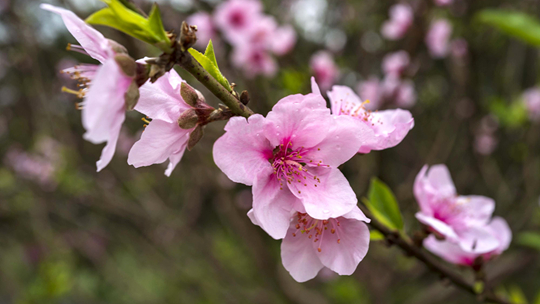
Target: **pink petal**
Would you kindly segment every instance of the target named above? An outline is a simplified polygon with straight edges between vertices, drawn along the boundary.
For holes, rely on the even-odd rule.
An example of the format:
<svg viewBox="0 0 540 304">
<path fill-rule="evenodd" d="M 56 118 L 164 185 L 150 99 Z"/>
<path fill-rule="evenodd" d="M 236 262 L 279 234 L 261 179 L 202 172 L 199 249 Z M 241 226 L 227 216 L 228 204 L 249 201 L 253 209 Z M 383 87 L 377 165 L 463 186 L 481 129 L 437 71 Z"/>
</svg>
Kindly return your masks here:
<svg viewBox="0 0 540 304">
<path fill-rule="evenodd" d="M 452 227 L 441 221 L 435 218 L 420 212 L 414 214 L 418 220 L 443 236 L 449 240 L 456 243 L 459 237 Z"/>
<path fill-rule="evenodd" d="M 491 234 L 490 230 L 485 226 L 476 226 L 474 227 L 470 227 L 466 230 L 460 233 L 459 238 L 459 244 L 462 250 L 469 252 L 478 254 L 487 253 L 497 249 L 500 244 L 498 240 L 495 236 Z"/>
<path fill-rule="evenodd" d="M 313 241 L 307 237 L 297 236 L 295 237 L 292 235 L 296 230 L 293 224 L 291 224 L 281 244 L 281 256 L 283 265 L 295 280 L 299 282 L 304 282 L 314 278 L 323 267 L 316 250 L 313 247 Z"/>
<path fill-rule="evenodd" d="M 260 173 L 259 177 L 254 181 L 253 188 L 253 207 L 254 215 L 261 228 L 265 230 L 269 235 L 275 239 L 280 239 L 285 237 L 290 224 L 290 219 L 295 210 L 295 206 L 299 205 L 299 201 L 286 187 L 281 190 L 279 183 L 273 172 L 272 168 L 268 168 Z"/>
<path fill-rule="evenodd" d="M 315 79 L 316 78 L 312 76 L 310 80 L 311 82 L 312 93 L 318 95 L 322 95 L 319 87 Z"/>
<path fill-rule="evenodd" d="M 90 88 L 85 98 L 82 113 L 82 123 L 87 132 L 83 135 L 85 139 L 95 144 L 101 143 L 107 141 L 113 136 L 111 133 L 112 123 L 118 121 L 117 117 L 125 115 L 125 101 L 124 96 L 132 80 L 124 75 L 120 70 L 114 59 L 109 59 L 97 71 L 95 77 L 92 81 Z"/>
<path fill-rule="evenodd" d="M 293 49 L 296 42 L 296 32 L 292 26 L 288 25 L 289 26 L 285 26 L 278 28 L 274 33 L 272 41 L 271 39 L 272 45 L 272 49 L 275 54 L 279 56 L 283 55 L 287 53 Z"/>
<path fill-rule="evenodd" d="M 429 167 L 429 172 L 425 173 L 427 171 L 427 167 L 420 172 L 416 178 L 415 183 L 415 189 L 416 189 L 426 191 L 429 193 L 436 193 L 442 197 L 450 197 L 456 195 L 456 190 L 449 171 L 445 165 L 440 164 Z M 417 197 L 418 201 L 421 199 Z M 416 196 L 416 190 L 415 191 Z"/>
<path fill-rule="evenodd" d="M 154 119 L 148 125 L 142 134 L 141 139 L 134 144 L 128 155 L 128 164 L 132 165 L 137 168 L 154 164 L 162 163 L 170 158 L 173 167 L 166 170 L 166 174 L 169 175 L 182 156 L 187 144 L 190 130 L 181 129 L 177 124 Z"/>
<path fill-rule="evenodd" d="M 322 96 L 317 94 L 302 95 L 298 94 L 288 96 L 280 100 L 267 115 L 267 119 L 270 123 L 268 127 L 267 136 L 273 147 L 288 143 L 289 140 L 293 142 L 295 146 L 302 146 L 309 148 L 316 146 L 326 136 L 327 130 L 327 126 L 331 124 L 330 119 L 329 110 L 326 106 L 326 102 Z"/>
<path fill-rule="evenodd" d="M 499 241 L 499 247 L 495 250 L 494 254 L 500 254 L 504 251 L 510 246 L 510 242 L 512 242 L 512 231 L 505 220 L 501 217 L 495 216 L 491 222 L 488 226 L 488 228 L 491 232 Z"/>
<path fill-rule="evenodd" d="M 342 216 L 343 218 L 355 220 L 360 221 L 362 221 L 366 223 L 370 223 L 372 221 L 368 218 L 367 218 L 365 214 L 358 208 L 354 208 L 349 212 L 347 213 Z"/>
<path fill-rule="evenodd" d="M 456 244 L 449 241 L 441 241 L 437 240 L 435 236 L 431 235 L 424 240 L 423 244 L 426 249 L 435 254 L 439 256 L 445 260 L 451 263 L 461 265 L 472 265 L 477 255 L 473 253 L 468 253 L 462 250 L 459 245 Z"/>
<path fill-rule="evenodd" d="M 116 147 L 121 128 L 125 118 L 124 112 L 122 112 L 121 115 L 116 116 L 115 120 L 112 125 L 110 131 L 110 136 L 108 140 L 106 145 L 102 151 L 101 158 L 96 162 L 97 168 L 97 172 L 99 172 L 109 164 L 114 154 Z"/>
<path fill-rule="evenodd" d="M 394 110 L 389 110 L 374 112 L 370 114 L 371 120 L 367 124 L 371 123 L 375 136 L 370 138 L 371 140 L 362 145 L 359 150 L 360 153 L 367 153 L 373 150 L 381 150 L 393 147 L 400 143 L 414 126 L 414 120 L 411 113 L 408 111 L 400 109 L 396 109 Z"/>
<path fill-rule="evenodd" d="M 157 119 L 171 123 L 176 123 L 181 113 L 190 108 L 183 100 L 180 94 L 180 88 L 182 80 L 176 71 L 172 70 L 158 79 L 155 83 L 147 82 L 139 89 L 140 93 L 140 97 L 135 109 L 153 119 Z"/>
<path fill-rule="evenodd" d="M 316 219 L 321 219 L 336 218 L 345 214 L 352 210 L 357 204 L 357 198 L 349 183 L 343 174 L 338 169 L 330 168 L 319 168 L 315 167 L 307 170 L 319 178 L 321 182 L 317 183 L 310 181 L 299 183 L 294 182 L 288 185 L 294 195 L 300 199 L 307 213 L 312 217 Z"/>
<path fill-rule="evenodd" d="M 275 146 L 270 144 L 265 135 L 265 128 L 266 122 L 263 116 L 257 114 L 251 116 L 247 119 L 242 117 L 234 117 L 230 119 L 225 128 L 226 133 L 215 142 L 213 150 L 214 160 L 217 166 L 234 182 L 252 185 L 260 172 L 267 169 L 273 169 L 268 160 L 272 157 L 272 152 Z"/>
<path fill-rule="evenodd" d="M 325 233 L 323 238 L 321 244 L 313 243 L 314 252 L 320 245 L 321 251 L 318 255 L 323 265 L 334 271 L 340 275 L 351 275 L 359 264 L 367 254 L 369 247 L 370 234 L 367 226 L 364 222 L 353 219 L 339 218 L 340 224 L 340 234 Z M 338 237 L 340 241 L 338 244 Z"/>
<path fill-rule="evenodd" d="M 254 225 L 260 226 L 259 223 L 254 214 L 254 210 L 252 209 L 250 209 L 247 214 L 248 217 Z"/>
<path fill-rule="evenodd" d="M 68 10 L 47 4 L 41 4 L 40 8 L 59 14 L 62 18 L 68 30 L 91 57 L 103 63 L 104 63 L 106 59 L 114 55 L 114 53 L 111 48 L 107 39 L 99 32 L 87 24 L 72 12 Z"/>
<path fill-rule="evenodd" d="M 172 172 L 176 167 L 182 158 L 185 151 L 185 147 L 184 147 L 183 149 L 174 153 L 169 157 L 169 161 L 170 161 L 165 172 L 165 175 L 169 178 L 172 173 Z M 188 144 L 186 142 L 185 146 L 186 146 Z"/>
<path fill-rule="evenodd" d="M 495 208 L 495 201 L 492 199 L 487 197 L 475 195 L 471 195 L 469 196 L 459 196 L 458 199 L 463 201 L 466 205 L 467 211 L 467 222 L 471 225 L 486 225 L 490 220 Z"/>
</svg>

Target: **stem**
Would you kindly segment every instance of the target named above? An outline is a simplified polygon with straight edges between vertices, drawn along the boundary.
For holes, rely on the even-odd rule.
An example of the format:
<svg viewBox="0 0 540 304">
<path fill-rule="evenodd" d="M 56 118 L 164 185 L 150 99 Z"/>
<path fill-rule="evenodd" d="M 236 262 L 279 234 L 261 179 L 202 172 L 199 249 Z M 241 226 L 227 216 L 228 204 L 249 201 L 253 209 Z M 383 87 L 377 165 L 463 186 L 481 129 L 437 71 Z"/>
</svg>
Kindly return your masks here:
<svg viewBox="0 0 540 304">
<path fill-rule="evenodd" d="M 462 277 L 439 263 L 434 257 L 428 254 L 423 250 L 415 245 L 410 241 L 406 239 L 399 233 L 388 228 L 374 218 L 367 208 L 360 204 L 360 207 L 367 217 L 371 219 L 370 226 L 384 235 L 387 240 L 392 244 L 394 244 L 401 248 L 407 254 L 414 257 L 422 262 L 431 270 L 450 280 L 453 284 L 475 296 L 481 296 L 483 301 L 504 304 L 510 304 L 510 302 L 500 298 L 490 291 L 486 291 L 485 294 L 480 295 L 476 293 L 472 284 L 468 282 Z"/>
<path fill-rule="evenodd" d="M 190 53 L 186 51 L 182 55 L 177 63 L 183 68 L 191 74 L 225 104 L 233 113 L 247 118 L 254 113 L 251 109 L 243 104 L 235 97 L 204 69 Z"/>
</svg>

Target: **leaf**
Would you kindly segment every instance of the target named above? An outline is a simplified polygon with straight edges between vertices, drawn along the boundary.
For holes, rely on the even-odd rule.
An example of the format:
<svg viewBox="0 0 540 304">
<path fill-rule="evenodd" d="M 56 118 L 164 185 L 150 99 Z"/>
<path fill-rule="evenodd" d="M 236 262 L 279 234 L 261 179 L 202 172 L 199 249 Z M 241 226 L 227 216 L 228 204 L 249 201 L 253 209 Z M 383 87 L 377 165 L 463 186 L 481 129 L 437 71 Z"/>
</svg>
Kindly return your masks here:
<svg viewBox="0 0 540 304">
<path fill-rule="evenodd" d="M 526 123 L 528 118 L 527 110 L 524 102 L 517 100 L 509 104 L 502 99 L 494 98 L 490 103 L 490 111 L 498 118 L 502 125 L 511 128 L 516 128 L 520 127 Z"/>
<path fill-rule="evenodd" d="M 518 235 L 516 239 L 516 243 L 521 245 L 524 246 L 533 248 L 539 251 L 540 251 L 540 233 L 536 232 L 523 232 Z"/>
<path fill-rule="evenodd" d="M 403 220 L 395 197 L 390 188 L 381 181 L 376 178 L 372 178 L 368 194 L 368 199 L 364 199 L 364 203 L 376 219 L 385 225 L 392 229 L 397 230 L 403 229 Z"/>
<path fill-rule="evenodd" d="M 528 302 L 522 290 L 519 286 L 515 285 L 512 285 L 508 287 L 508 291 L 510 300 L 511 303 L 520 304 L 527 304 Z"/>
<path fill-rule="evenodd" d="M 171 43 L 163 27 L 159 10 L 156 3 L 152 8 L 150 15 L 147 19 L 124 5 L 118 0 L 101 0 L 109 6 L 93 14 L 86 19 L 86 23 L 108 26 L 116 29 L 143 41 L 156 46 L 165 52 L 169 52 Z"/>
<path fill-rule="evenodd" d="M 196 50 L 191 48 L 187 51 L 201 64 L 203 68 L 207 71 L 222 85 L 231 93 L 232 89 L 227 79 L 223 76 L 218 67 L 214 51 L 212 42 L 210 40 L 204 55 Z"/>
<path fill-rule="evenodd" d="M 384 240 L 385 238 L 383 234 L 376 230 L 371 230 L 370 233 L 370 239 L 371 241 L 375 241 Z"/>
<path fill-rule="evenodd" d="M 515 37 L 535 46 L 540 46 L 540 23 L 537 18 L 524 13 L 504 10 L 487 9 L 478 13 L 478 19 L 483 23 L 493 26 L 511 36 Z"/>
</svg>

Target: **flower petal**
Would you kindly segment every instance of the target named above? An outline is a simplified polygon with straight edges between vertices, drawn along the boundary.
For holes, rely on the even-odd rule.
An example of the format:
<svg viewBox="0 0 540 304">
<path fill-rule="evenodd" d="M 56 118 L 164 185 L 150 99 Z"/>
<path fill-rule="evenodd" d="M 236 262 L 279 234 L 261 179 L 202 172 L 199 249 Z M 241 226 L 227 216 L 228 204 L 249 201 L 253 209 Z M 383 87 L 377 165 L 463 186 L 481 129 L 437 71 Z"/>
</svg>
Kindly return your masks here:
<svg viewBox="0 0 540 304">
<path fill-rule="evenodd" d="M 180 161 L 185 151 L 185 147 L 187 146 L 187 140 L 182 149 L 181 147 L 181 150 L 172 154 L 169 158 L 169 163 L 167 168 L 165 172 L 165 175 L 169 178 L 172 173 L 172 172 Z M 189 137 L 188 135 L 188 139 L 189 141 Z"/>
<path fill-rule="evenodd" d="M 131 78 L 125 76 L 121 71 L 114 59 L 109 59 L 98 69 L 83 103 L 82 118 L 82 123 L 86 131 L 83 138 L 95 144 L 101 143 L 107 141 L 111 138 L 111 124 L 117 121 L 117 117 L 125 115 L 125 94 L 132 80 Z"/>
<path fill-rule="evenodd" d="M 424 166 L 415 179 L 414 188 L 414 193 L 417 200 L 423 213 L 428 215 L 432 215 L 434 206 L 431 206 L 432 203 L 436 203 L 438 198 L 446 198 L 456 196 L 456 190 L 448 169 L 445 165 L 433 165 L 428 171 L 428 167 Z"/>
<path fill-rule="evenodd" d="M 242 117 L 234 117 L 230 119 L 225 128 L 226 133 L 215 142 L 213 150 L 214 160 L 216 164 L 229 178 L 235 182 L 251 185 L 261 171 L 272 167 L 268 160 L 272 157 L 273 147 L 265 137 L 265 128 L 266 122 L 263 116 L 257 114 L 251 116 L 247 119 Z"/>
<path fill-rule="evenodd" d="M 449 241 L 438 241 L 434 235 L 430 235 L 424 240 L 423 244 L 426 249 L 438 256 L 451 263 L 461 265 L 472 265 L 477 255 L 472 253 L 468 253 L 462 250 L 458 244 L 453 243 Z"/>
<path fill-rule="evenodd" d="M 162 163 L 174 155 L 176 155 L 171 161 L 177 163 L 180 159 L 186 147 L 190 130 L 186 130 L 182 129 L 176 124 L 154 119 L 148 125 L 142 134 L 141 139 L 134 144 L 129 153 L 128 158 L 128 164 L 132 165 L 137 168 L 154 164 Z M 166 172 L 170 174 L 169 170 Z"/>
<path fill-rule="evenodd" d="M 281 244 L 281 256 L 283 265 L 285 268 L 296 281 L 300 282 L 304 282 L 314 278 L 323 267 L 323 265 L 312 245 L 313 241 L 307 237 L 297 236 L 296 237 L 292 235 L 297 229 L 291 224 Z"/>
<path fill-rule="evenodd" d="M 340 275 L 351 275 L 359 264 L 367 254 L 369 248 L 370 234 L 366 223 L 353 219 L 339 218 L 340 226 L 340 234 L 325 233 L 323 238 L 320 244 L 312 242 L 314 249 L 321 248 L 321 252 L 317 253 L 323 265 L 334 271 Z"/>
<path fill-rule="evenodd" d="M 475 195 L 470 195 L 468 196 L 459 196 L 457 199 L 465 205 L 466 203 L 467 213 L 467 223 L 470 225 L 486 225 L 490 220 L 495 208 L 495 201 L 492 199 L 487 197 Z"/>
<path fill-rule="evenodd" d="M 467 252 L 479 254 L 487 253 L 497 249 L 500 244 L 499 240 L 491 233 L 487 226 L 474 226 L 467 229 L 459 234 L 459 244 L 462 249 Z"/>
<path fill-rule="evenodd" d="M 359 153 L 368 153 L 372 150 L 382 150 L 393 147 L 400 143 L 414 126 L 414 119 L 409 111 L 400 109 L 393 110 L 387 110 L 370 113 L 370 120 L 364 122 L 372 127 L 375 137 L 367 137 L 371 140 L 365 142 L 359 149 Z"/>
<path fill-rule="evenodd" d="M 457 242 L 458 238 L 457 234 L 452 227 L 449 226 L 445 223 L 437 219 L 420 212 L 414 214 L 418 220 L 443 236 L 449 240 L 453 242 Z"/>
<path fill-rule="evenodd" d="M 112 125 L 110 131 L 110 136 L 108 140 L 106 145 L 102 151 L 101 158 L 96 162 L 97 168 L 97 172 L 99 172 L 109 164 L 114 154 L 119 136 L 122 125 L 125 119 L 124 111 L 114 119 L 116 119 Z"/>
<path fill-rule="evenodd" d="M 190 108 L 183 100 L 180 94 L 180 88 L 182 80 L 176 71 L 172 70 L 158 79 L 155 83 L 147 82 L 139 89 L 140 93 L 140 97 L 135 109 L 153 119 L 157 119 L 171 123 L 176 123 L 181 113 Z"/>
<path fill-rule="evenodd" d="M 110 57 L 114 55 L 114 54 L 108 40 L 99 32 L 87 24 L 72 12 L 68 10 L 47 4 L 41 4 L 40 8 L 59 14 L 62 18 L 65 25 L 68 30 L 91 57 L 103 63 Z"/>
<path fill-rule="evenodd" d="M 500 254 L 508 248 L 511 242 L 512 236 L 512 232 L 506 221 L 500 217 L 494 217 L 491 222 L 488 226 L 488 230 L 498 239 L 499 245 L 493 253 L 496 254 Z"/>
<path fill-rule="evenodd" d="M 290 224 L 291 215 L 296 211 L 294 206 L 299 205 L 299 201 L 286 187 L 280 190 L 280 185 L 271 168 L 266 168 L 253 183 L 253 205 L 254 215 L 260 227 L 266 231 L 269 235 L 275 239 L 280 239 L 284 237 Z"/>
</svg>

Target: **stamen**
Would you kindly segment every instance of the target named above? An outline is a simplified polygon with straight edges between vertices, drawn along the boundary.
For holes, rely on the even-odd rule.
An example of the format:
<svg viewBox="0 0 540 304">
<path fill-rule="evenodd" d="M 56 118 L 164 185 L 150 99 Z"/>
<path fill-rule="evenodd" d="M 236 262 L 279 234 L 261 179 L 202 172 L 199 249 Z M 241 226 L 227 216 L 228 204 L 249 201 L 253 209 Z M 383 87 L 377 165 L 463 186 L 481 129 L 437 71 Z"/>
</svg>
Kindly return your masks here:
<svg viewBox="0 0 540 304">
<path fill-rule="evenodd" d="M 61 90 L 63 92 L 75 95 L 79 98 L 84 98 L 85 94 L 85 90 L 83 89 L 81 89 L 77 91 L 70 89 L 64 86 Z"/>
<path fill-rule="evenodd" d="M 86 55 L 90 56 L 89 55 L 83 47 L 78 45 L 74 45 L 70 43 L 69 42 L 66 48 L 67 51 L 72 51 Z"/>
</svg>

